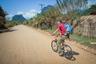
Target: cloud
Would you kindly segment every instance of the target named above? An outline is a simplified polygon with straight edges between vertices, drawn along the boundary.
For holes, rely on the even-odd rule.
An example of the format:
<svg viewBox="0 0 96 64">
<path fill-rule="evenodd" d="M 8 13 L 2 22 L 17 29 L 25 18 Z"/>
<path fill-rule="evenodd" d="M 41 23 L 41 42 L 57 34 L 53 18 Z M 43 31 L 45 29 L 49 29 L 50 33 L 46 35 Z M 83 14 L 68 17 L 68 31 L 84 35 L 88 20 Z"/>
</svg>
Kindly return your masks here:
<svg viewBox="0 0 96 64">
<path fill-rule="evenodd" d="M 11 20 L 13 19 L 11 18 L 15 15 L 11 14 L 9 14 L 6 16 L 6 19 Z"/>
<path fill-rule="evenodd" d="M 34 10 L 30 10 L 26 12 L 20 11 L 15 14 L 22 14 L 24 17 L 28 19 L 28 18 L 32 18 L 34 16 L 38 13 L 40 12 L 35 10 Z"/>
<path fill-rule="evenodd" d="M 25 13 L 20 11 L 15 14 L 21 14 Z"/>
</svg>

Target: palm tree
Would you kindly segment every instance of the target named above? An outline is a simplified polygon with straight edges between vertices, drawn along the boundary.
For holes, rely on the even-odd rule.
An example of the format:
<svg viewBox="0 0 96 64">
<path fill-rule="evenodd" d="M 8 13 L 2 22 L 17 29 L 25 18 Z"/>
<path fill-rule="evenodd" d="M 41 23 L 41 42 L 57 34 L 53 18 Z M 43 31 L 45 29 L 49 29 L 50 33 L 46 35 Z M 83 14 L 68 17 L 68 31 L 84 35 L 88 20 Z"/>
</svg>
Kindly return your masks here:
<svg viewBox="0 0 96 64">
<path fill-rule="evenodd" d="M 67 12 L 73 11 L 79 9 L 86 7 L 87 1 L 89 0 L 56 0 L 57 4 L 59 9 L 62 13 Z"/>
</svg>

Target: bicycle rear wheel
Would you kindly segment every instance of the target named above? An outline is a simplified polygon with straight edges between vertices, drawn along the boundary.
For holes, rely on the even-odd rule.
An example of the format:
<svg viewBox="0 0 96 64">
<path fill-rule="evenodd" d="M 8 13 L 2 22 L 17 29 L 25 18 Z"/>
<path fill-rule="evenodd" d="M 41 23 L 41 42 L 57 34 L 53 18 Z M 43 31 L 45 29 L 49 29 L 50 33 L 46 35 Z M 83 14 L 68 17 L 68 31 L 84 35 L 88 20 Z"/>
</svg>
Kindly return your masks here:
<svg viewBox="0 0 96 64">
<path fill-rule="evenodd" d="M 64 44 L 64 52 L 68 52 L 73 50 L 72 49 L 69 45 Z"/>
<path fill-rule="evenodd" d="M 72 48 L 68 45 L 65 44 L 64 47 L 64 51 L 65 57 L 71 59 L 73 56 L 72 52 Z"/>
</svg>

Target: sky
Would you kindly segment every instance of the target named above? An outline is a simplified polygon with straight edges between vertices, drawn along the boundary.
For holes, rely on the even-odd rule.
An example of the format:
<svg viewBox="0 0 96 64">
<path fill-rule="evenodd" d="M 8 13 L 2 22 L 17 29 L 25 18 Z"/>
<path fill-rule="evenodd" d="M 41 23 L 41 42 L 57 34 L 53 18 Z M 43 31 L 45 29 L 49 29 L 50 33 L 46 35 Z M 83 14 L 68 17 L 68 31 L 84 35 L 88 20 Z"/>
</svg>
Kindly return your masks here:
<svg viewBox="0 0 96 64">
<path fill-rule="evenodd" d="M 0 6 L 2 6 L 5 11 L 10 15 L 7 16 L 12 17 L 13 15 L 20 14 L 24 14 L 22 15 L 26 18 L 30 18 L 34 16 L 41 11 L 41 7 L 40 4 L 43 4 L 43 6 L 51 5 L 55 5 L 56 4 L 56 0 L 0 0 Z M 88 1 L 90 6 L 91 3 L 92 4 L 96 3 L 96 0 L 90 0 Z"/>
<path fill-rule="evenodd" d="M 0 4 L 3 8 L 9 15 L 8 16 L 10 17 L 17 14 L 23 14 L 24 17 L 29 18 L 33 17 L 34 16 L 41 11 L 41 7 L 40 4 L 43 4 L 43 6 L 52 5 L 53 5 L 57 2 L 54 0 L 0 0 Z"/>
</svg>

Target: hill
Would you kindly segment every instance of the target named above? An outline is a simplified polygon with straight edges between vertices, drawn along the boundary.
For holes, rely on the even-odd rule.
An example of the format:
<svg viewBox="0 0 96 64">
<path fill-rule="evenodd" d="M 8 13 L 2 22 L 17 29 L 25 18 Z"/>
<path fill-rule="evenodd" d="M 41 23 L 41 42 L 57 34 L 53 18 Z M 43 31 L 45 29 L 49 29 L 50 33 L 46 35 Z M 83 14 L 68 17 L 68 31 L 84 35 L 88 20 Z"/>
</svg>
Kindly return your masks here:
<svg viewBox="0 0 96 64">
<path fill-rule="evenodd" d="M 21 15 L 15 15 L 12 17 L 12 21 L 18 21 L 22 22 L 26 20 L 23 16 L 24 15 L 19 14 Z"/>
</svg>

